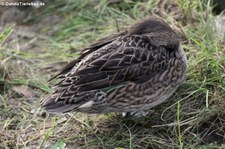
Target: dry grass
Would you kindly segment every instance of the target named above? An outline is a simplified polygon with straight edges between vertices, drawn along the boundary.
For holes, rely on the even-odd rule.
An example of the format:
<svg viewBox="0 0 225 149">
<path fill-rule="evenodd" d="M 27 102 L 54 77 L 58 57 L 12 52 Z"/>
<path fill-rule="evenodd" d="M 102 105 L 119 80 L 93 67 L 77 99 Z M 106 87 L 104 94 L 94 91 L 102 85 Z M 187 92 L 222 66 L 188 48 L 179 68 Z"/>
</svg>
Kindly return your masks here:
<svg viewBox="0 0 225 149">
<path fill-rule="evenodd" d="M 112 148 L 117 149 L 134 148 L 188 148 L 198 149 L 219 148 L 225 148 L 225 53 L 224 37 L 216 32 L 214 18 L 209 3 L 202 4 L 200 0 L 192 1 L 177 0 L 171 1 L 141 1 L 137 2 L 131 1 L 94 1 L 82 0 L 74 1 L 70 0 L 66 1 L 55 0 L 54 2 L 47 2 L 46 6 L 38 9 L 30 8 L 21 11 L 30 12 L 31 16 L 12 27 L 8 24 L 4 24 L 0 28 L 1 33 L 0 38 L 0 75 L 0 148 L 82 148 L 101 148 L 105 149 Z M 88 115 L 80 113 L 72 113 L 64 115 L 50 115 L 40 109 L 39 99 L 51 91 L 47 81 L 61 66 L 78 55 L 78 51 L 97 39 L 122 29 L 139 19 L 149 15 L 156 15 L 165 19 L 183 38 L 183 46 L 187 54 L 189 62 L 189 68 L 186 80 L 179 88 L 172 98 L 158 107 L 153 108 L 149 116 L 137 119 L 125 119 L 115 113 L 107 115 Z M 0 12 L 3 17 L 4 13 Z"/>
</svg>

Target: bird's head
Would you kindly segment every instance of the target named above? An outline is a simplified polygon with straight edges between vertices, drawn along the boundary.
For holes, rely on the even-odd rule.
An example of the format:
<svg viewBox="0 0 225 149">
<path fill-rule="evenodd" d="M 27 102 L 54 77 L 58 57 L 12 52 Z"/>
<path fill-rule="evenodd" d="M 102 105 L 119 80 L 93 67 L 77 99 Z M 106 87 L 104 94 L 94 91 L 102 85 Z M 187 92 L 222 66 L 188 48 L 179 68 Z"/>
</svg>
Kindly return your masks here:
<svg viewBox="0 0 225 149">
<path fill-rule="evenodd" d="M 150 17 L 145 19 L 144 19 L 135 24 L 136 25 L 131 26 L 128 32 L 128 34 L 132 35 L 133 34 L 140 34 L 153 33 L 164 32 L 168 32 L 172 33 L 173 31 L 172 29 L 166 22 L 159 18 L 155 17 Z"/>
</svg>

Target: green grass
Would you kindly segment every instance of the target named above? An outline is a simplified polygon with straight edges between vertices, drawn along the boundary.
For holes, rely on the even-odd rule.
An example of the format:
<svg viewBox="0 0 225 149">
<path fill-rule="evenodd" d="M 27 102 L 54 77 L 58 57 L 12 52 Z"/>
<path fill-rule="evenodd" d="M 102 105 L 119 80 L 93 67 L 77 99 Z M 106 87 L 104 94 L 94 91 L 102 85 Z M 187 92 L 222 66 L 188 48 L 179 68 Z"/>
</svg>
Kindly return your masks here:
<svg viewBox="0 0 225 149">
<path fill-rule="evenodd" d="M 198 0 L 192 2 L 181 0 L 168 2 L 164 5 L 157 3 L 161 1 L 137 1 L 127 0 L 116 2 L 111 2 L 104 0 L 98 2 L 94 1 L 82 0 L 75 1 L 71 0 L 65 1 L 56 0 L 53 2 L 49 2 L 46 6 L 39 9 L 25 9 L 34 16 L 30 24 L 16 25 L 17 29 L 12 30 L 13 26 L 6 25 L 0 35 L 0 58 L 1 62 L 0 73 L 0 148 L 71 148 L 101 148 L 105 149 L 168 148 L 202 149 L 215 148 L 225 148 L 225 110 L 225 49 L 224 38 L 215 32 L 214 16 L 211 10 L 210 2 L 202 3 Z M 151 114 L 147 117 L 136 119 L 124 119 L 120 115 L 113 113 L 106 115 L 90 115 L 79 113 L 72 113 L 64 115 L 50 115 L 40 108 L 39 99 L 46 95 L 51 89 L 47 81 L 58 70 L 65 64 L 79 55 L 79 50 L 86 47 L 97 39 L 116 32 L 121 31 L 136 21 L 148 15 L 161 15 L 182 37 L 182 44 L 187 54 L 189 65 L 188 73 L 185 81 L 168 101 L 152 109 Z M 13 89 L 19 86 L 25 85 L 35 94 L 31 97 L 26 97 Z M 36 37 L 16 36 L 19 32 L 18 28 L 22 29 L 27 27 L 36 34 Z M 58 19 L 56 24 L 50 23 Z M 34 30 L 39 26 L 39 31 Z M 20 92 L 30 92 L 26 90 Z"/>
<path fill-rule="evenodd" d="M 11 31 L 12 31 L 14 26 L 12 25 L 13 26 L 9 26 L 4 32 L 0 34 L 0 44 L 4 43 L 3 42 L 7 37 L 7 35 L 8 37 Z"/>
</svg>

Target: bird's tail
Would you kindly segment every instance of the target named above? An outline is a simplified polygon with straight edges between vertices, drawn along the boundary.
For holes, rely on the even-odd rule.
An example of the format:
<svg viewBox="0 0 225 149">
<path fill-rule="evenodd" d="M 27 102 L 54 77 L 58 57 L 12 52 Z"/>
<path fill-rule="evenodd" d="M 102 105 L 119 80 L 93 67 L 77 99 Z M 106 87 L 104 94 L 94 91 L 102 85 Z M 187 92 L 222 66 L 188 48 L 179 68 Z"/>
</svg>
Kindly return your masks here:
<svg viewBox="0 0 225 149">
<path fill-rule="evenodd" d="M 72 111 L 84 112 L 89 113 L 99 113 L 98 111 L 94 111 L 92 110 L 96 108 L 94 106 L 102 101 L 105 97 L 105 93 L 101 91 L 93 91 L 91 92 L 87 92 L 79 93 L 79 96 L 75 94 L 74 95 L 67 98 L 60 98 L 60 94 L 56 94 L 48 95 L 42 99 L 41 99 L 40 103 L 42 107 L 46 110 L 51 113 L 66 113 Z"/>
</svg>

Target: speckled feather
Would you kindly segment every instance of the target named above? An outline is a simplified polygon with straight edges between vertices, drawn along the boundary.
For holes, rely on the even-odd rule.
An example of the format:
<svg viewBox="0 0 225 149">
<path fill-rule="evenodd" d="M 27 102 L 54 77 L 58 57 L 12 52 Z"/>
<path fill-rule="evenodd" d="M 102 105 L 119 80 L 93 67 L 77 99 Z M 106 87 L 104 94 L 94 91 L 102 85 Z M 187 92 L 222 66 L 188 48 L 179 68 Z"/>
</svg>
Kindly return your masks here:
<svg viewBox="0 0 225 149">
<path fill-rule="evenodd" d="M 53 78 L 62 79 L 54 87 L 55 91 L 53 94 L 49 95 L 41 100 L 41 103 L 44 108 L 50 112 L 64 112 L 74 111 L 90 113 L 126 112 L 136 112 L 148 110 L 153 107 L 161 103 L 170 97 L 183 80 L 187 69 L 187 63 L 186 56 L 180 45 L 178 36 L 163 20 L 156 18 L 148 18 L 138 22 L 138 23 L 127 29 L 126 31 L 103 38 L 93 44 L 89 48 L 83 49 L 84 53 L 77 59 L 73 61 L 63 68 L 62 71 Z M 110 87 L 110 89 L 106 90 L 105 89 Z"/>
</svg>

